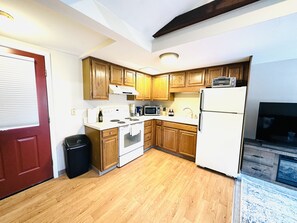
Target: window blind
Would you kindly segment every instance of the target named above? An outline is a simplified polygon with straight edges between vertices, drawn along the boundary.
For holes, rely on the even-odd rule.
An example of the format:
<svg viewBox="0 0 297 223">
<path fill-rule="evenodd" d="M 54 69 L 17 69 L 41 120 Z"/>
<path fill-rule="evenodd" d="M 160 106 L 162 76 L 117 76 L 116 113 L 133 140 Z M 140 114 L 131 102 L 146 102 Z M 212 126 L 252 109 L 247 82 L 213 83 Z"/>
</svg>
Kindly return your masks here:
<svg viewBox="0 0 297 223">
<path fill-rule="evenodd" d="M 35 126 L 39 126 L 39 119 L 37 99 L 36 84 L 34 60 L 33 58 L 25 57 L 12 54 L 0 53 L 0 130 L 5 130 Z"/>
</svg>

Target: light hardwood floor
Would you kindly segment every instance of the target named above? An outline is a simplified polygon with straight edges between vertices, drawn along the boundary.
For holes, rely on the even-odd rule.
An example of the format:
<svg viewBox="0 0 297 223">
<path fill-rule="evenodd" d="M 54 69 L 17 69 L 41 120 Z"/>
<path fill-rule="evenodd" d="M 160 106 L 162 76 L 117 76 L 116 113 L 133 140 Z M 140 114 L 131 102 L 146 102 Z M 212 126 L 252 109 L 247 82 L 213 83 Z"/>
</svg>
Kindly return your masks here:
<svg viewBox="0 0 297 223">
<path fill-rule="evenodd" d="M 205 223 L 212 222 L 216 223 L 231 222 L 234 180 L 230 178 L 199 168 L 192 162 L 173 156 L 152 148 L 141 157 L 121 168 L 116 169 L 100 177 L 92 170 L 87 173 L 76 178 L 70 179 L 65 176 L 51 180 L 0 201 L 0 223 L 13 222 L 105 222 L 109 223 L 118 222 L 198 222 Z"/>
</svg>

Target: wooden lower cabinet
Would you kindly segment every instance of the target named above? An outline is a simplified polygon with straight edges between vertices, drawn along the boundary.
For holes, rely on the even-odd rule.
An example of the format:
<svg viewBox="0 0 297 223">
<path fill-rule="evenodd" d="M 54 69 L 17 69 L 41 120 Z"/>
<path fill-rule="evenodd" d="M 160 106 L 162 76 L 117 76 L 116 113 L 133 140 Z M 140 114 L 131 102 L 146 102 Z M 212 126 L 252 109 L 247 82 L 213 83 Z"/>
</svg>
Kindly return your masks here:
<svg viewBox="0 0 297 223">
<path fill-rule="evenodd" d="M 193 158 L 195 158 L 196 153 L 196 149 L 197 133 L 193 132 L 186 131 L 180 130 L 179 136 L 179 147 L 178 145 L 179 152 L 180 154 L 192 157 Z"/>
<path fill-rule="evenodd" d="M 149 148 L 153 145 L 154 145 L 154 136 L 153 138 L 154 132 L 153 128 L 154 124 L 153 125 L 154 121 L 154 120 L 149 120 L 144 122 L 144 150 L 148 149 Z"/>
<path fill-rule="evenodd" d="M 101 171 L 104 171 L 118 164 L 118 136 L 113 136 L 111 137 L 104 138 L 102 139 L 101 158 Z"/>
<path fill-rule="evenodd" d="M 92 128 L 86 127 L 85 128 L 85 133 L 89 138 L 91 141 L 92 146 L 91 153 L 91 163 L 93 167 L 102 172 L 107 170 L 112 167 L 117 165 L 118 161 L 118 128 L 114 128 L 100 131 Z"/>
<path fill-rule="evenodd" d="M 156 123 L 156 146 L 174 153 L 184 156 L 189 159 L 194 161 L 196 153 L 197 130 L 197 126 L 178 123 L 165 121 L 161 121 L 157 120 Z"/>
<path fill-rule="evenodd" d="M 176 152 L 178 151 L 178 129 L 169 128 L 165 127 L 163 127 L 163 148 L 171 151 Z"/>
<path fill-rule="evenodd" d="M 163 146 L 162 139 L 162 134 L 163 136 L 162 131 L 162 126 L 158 125 L 156 125 L 155 130 L 156 144 L 155 142 L 156 146 L 161 147 Z"/>
</svg>

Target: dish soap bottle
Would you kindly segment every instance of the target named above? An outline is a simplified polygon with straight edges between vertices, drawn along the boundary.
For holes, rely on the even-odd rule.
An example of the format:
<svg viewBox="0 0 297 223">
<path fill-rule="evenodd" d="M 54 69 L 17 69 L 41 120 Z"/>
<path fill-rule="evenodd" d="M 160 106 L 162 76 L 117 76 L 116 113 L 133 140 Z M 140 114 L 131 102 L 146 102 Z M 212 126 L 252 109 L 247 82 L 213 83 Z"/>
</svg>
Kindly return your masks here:
<svg viewBox="0 0 297 223">
<path fill-rule="evenodd" d="M 98 122 L 103 122 L 103 117 L 102 110 L 100 110 L 98 116 Z"/>
</svg>

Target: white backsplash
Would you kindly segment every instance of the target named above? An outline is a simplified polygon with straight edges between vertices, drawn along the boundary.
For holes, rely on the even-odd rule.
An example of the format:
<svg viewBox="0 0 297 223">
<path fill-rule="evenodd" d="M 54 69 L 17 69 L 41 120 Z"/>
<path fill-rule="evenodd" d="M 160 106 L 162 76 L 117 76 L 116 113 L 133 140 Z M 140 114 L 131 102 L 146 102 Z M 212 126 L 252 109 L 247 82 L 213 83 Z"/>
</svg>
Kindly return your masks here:
<svg viewBox="0 0 297 223">
<path fill-rule="evenodd" d="M 199 114 L 200 96 L 200 92 L 194 92 L 192 93 L 175 93 L 174 101 L 157 101 L 152 103 L 152 104 L 157 105 L 162 105 L 162 106 L 167 108 L 167 112 L 169 108 L 174 110 L 174 114 L 175 116 L 186 117 L 190 117 L 191 112 L 188 109 L 184 111 L 182 110 L 189 107 L 193 112 L 193 117 L 197 116 L 197 118 Z"/>
</svg>

